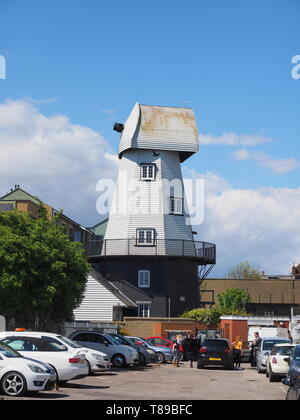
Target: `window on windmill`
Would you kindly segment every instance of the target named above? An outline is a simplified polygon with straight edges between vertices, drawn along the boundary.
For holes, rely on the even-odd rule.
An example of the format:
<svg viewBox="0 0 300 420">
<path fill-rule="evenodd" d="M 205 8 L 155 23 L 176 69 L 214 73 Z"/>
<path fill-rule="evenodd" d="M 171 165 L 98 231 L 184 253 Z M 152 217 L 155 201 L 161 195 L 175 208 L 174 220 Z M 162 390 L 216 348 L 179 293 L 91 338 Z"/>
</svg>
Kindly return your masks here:
<svg viewBox="0 0 300 420">
<path fill-rule="evenodd" d="M 143 288 L 149 288 L 150 286 L 150 271 L 148 270 L 139 270 L 138 273 L 138 287 Z"/>
<path fill-rule="evenodd" d="M 152 245 L 154 245 L 155 241 L 155 229 L 151 229 L 141 228 L 139 229 L 137 229 L 137 245 L 147 246 Z"/>
<path fill-rule="evenodd" d="M 144 163 L 146 164 L 141 164 L 141 179 L 144 180 L 154 180 L 155 178 L 156 171 L 155 170 L 155 166 L 154 164 Z"/>
<path fill-rule="evenodd" d="M 182 215 L 183 213 L 183 199 L 178 197 L 175 197 L 171 196 L 170 199 L 170 213 L 173 214 Z"/>
</svg>

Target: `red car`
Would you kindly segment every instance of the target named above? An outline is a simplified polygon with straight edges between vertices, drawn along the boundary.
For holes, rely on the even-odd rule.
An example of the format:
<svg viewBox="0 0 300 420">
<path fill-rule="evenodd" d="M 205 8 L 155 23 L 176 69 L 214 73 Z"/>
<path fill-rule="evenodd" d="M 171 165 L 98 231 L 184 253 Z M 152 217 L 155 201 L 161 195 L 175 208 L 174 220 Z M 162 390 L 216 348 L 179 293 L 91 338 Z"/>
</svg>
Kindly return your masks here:
<svg viewBox="0 0 300 420">
<path fill-rule="evenodd" d="M 155 337 L 150 337 L 146 338 L 146 340 L 150 345 L 161 346 L 165 347 L 172 348 L 174 343 L 170 340 L 163 337 L 157 336 L 153 336 Z M 181 345 L 180 347 L 180 351 L 183 352 L 183 349 Z"/>
<path fill-rule="evenodd" d="M 154 337 L 150 337 L 146 338 L 146 340 L 150 345 L 161 346 L 165 347 L 172 348 L 174 343 L 170 340 L 163 337 L 155 336 Z"/>
</svg>

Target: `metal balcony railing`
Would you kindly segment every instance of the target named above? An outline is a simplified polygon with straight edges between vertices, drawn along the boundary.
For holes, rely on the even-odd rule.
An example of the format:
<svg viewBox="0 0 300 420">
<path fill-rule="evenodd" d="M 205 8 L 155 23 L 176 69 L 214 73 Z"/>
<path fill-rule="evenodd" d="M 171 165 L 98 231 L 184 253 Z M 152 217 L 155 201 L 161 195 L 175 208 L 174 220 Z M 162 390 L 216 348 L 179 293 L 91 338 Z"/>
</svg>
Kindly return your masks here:
<svg viewBox="0 0 300 420">
<path fill-rule="evenodd" d="M 85 253 L 87 257 L 126 256 L 160 256 L 183 257 L 189 257 L 201 260 L 206 264 L 215 264 L 216 260 L 216 248 L 215 244 L 205 242 L 188 240 L 168 239 L 158 239 L 148 244 L 139 244 L 136 239 L 109 239 L 105 240 L 95 240 L 85 243 Z"/>
</svg>

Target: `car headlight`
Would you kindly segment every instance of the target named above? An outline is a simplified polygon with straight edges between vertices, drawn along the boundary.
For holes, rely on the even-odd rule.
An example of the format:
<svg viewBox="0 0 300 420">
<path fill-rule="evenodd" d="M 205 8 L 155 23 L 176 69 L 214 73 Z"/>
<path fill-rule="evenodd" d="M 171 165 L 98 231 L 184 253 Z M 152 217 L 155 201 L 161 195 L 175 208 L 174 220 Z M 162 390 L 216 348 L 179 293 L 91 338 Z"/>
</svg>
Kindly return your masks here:
<svg viewBox="0 0 300 420">
<path fill-rule="evenodd" d="M 107 356 L 102 356 L 98 354 L 93 354 L 93 353 L 91 354 L 96 360 L 101 361 L 105 360 L 107 361 L 109 360 Z"/>
<path fill-rule="evenodd" d="M 152 355 L 155 355 L 155 352 L 153 350 L 149 349 L 145 350 L 148 351 L 146 352 Z"/>
<path fill-rule="evenodd" d="M 28 364 L 28 367 L 35 373 L 45 373 L 45 372 L 40 366 L 32 364 Z"/>
</svg>

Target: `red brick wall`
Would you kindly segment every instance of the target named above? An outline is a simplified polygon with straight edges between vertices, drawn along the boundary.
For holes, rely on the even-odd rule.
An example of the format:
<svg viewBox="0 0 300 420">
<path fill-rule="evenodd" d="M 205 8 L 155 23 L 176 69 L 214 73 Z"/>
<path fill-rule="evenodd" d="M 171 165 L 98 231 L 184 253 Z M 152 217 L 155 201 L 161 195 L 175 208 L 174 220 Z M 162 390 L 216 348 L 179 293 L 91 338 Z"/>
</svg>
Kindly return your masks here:
<svg viewBox="0 0 300 420">
<path fill-rule="evenodd" d="M 248 324 L 247 320 L 221 320 L 220 323 L 220 329 L 222 329 L 224 334 L 224 338 L 226 338 L 231 342 L 235 341 L 237 337 L 237 336 L 241 336 L 243 339 L 243 341 L 247 341 L 248 335 Z"/>
</svg>

